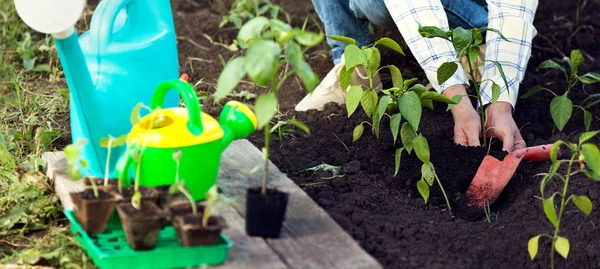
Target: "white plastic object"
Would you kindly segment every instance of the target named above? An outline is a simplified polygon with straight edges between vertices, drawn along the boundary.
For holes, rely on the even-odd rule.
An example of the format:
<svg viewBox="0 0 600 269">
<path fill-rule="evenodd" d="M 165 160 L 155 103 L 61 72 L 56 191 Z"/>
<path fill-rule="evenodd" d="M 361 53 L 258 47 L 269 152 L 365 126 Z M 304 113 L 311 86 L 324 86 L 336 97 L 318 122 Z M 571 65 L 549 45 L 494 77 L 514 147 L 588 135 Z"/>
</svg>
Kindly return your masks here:
<svg viewBox="0 0 600 269">
<path fill-rule="evenodd" d="M 57 38 L 62 39 L 69 37 L 74 32 L 74 26 L 81 17 L 86 4 L 86 0 L 14 0 L 15 7 L 18 14 L 27 25 L 36 31 L 52 35 Z"/>
</svg>

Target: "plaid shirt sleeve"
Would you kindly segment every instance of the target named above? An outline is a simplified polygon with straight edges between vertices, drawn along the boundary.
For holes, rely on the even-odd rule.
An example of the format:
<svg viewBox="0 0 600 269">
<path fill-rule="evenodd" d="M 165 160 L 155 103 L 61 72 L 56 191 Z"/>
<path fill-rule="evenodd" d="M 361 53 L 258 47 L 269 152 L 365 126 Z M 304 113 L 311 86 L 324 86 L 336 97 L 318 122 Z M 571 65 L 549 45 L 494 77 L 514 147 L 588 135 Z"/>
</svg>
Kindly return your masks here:
<svg viewBox="0 0 600 269">
<path fill-rule="evenodd" d="M 510 42 L 501 39 L 499 35 L 491 31 L 487 31 L 486 42 L 486 52 L 485 59 L 499 62 L 502 66 L 508 85 L 504 81 L 497 67 L 491 62 L 485 63 L 481 87 L 482 97 L 484 105 L 491 103 L 492 81 L 501 86 L 501 93 L 498 101 L 508 102 L 515 106 L 517 98 L 518 86 L 523 79 L 526 68 L 531 52 L 531 43 L 536 31 L 532 23 L 539 0 L 487 0 L 489 13 L 489 20 L 488 27 L 498 29 Z M 425 26 L 436 26 L 444 30 L 449 30 L 447 17 L 440 0 L 384 0 L 389 12 L 413 54 L 425 72 L 428 79 L 436 90 L 440 93 L 448 87 L 459 84 L 469 84 L 464 70 L 460 64 L 455 74 L 447 81 L 440 85 L 437 80 L 437 70 L 442 63 L 446 62 L 457 61 L 455 51 L 451 42 L 440 38 L 431 39 L 422 37 L 418 32 L 418 24 Z"/>
<path fill-rule="evenodd" d="M 448 62 L 457 61 L 455 50 L 451 42 L 441 38 L 426 38 L 421 36 L 418 31 L 419 23 L 423 26 L 435 26 L 443 30 L 449 30 L 448 20 L 445 12 L 440 0 L 383 0 L 388 10 L 409 48 L 416 59 L 425 72 L 428 79 L 436 91 L 440 93 L 447 88 L 459 84 L 469 85 L 469 83 L 461 64 L 453 76 L 441 85 L 437 82 L 437 70 L 443 63 Z"/>
</svg>

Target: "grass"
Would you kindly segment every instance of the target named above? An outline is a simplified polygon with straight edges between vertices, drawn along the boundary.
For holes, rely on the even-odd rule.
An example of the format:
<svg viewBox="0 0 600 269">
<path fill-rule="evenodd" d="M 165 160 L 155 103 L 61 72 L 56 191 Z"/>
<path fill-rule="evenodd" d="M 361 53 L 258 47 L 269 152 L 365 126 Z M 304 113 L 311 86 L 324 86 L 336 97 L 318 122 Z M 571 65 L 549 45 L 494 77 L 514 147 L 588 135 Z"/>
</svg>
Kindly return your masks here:
<svg viewBox="0 0 600 269">
<path fill-rule="evenodd" d="M 62 213 L 62 206 L 53 191 L 52 183 L 43 173 L 45 164 L 40 157 L 43 152 L 62 148 L 69 138 L 65 130 L 68 130 L 68 91 L 62 75 L 55 48 L 50 37 L 36 32 L 24 25 L 15 11 L 12 0 L 0 0 L 0 246 L 0 264 L 18 264 L 47 265 L 59 268 L 93 268 L 93 265 L 70 233 L 68 222 Z"/>
</svg>

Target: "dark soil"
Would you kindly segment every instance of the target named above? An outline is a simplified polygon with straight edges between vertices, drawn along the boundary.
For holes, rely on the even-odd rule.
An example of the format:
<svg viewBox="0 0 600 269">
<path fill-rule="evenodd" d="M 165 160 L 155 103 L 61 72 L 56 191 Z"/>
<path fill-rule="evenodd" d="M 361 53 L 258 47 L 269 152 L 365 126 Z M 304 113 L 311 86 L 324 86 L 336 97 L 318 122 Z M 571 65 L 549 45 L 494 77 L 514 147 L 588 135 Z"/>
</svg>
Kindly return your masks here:
<svg viewBox="0 0 600 269">
<path fill-rule="evenodd" d="M 94 192 L 92 189 L 88 189 L 90 190 L 86 190 L 79 193 L 78 194 L 82 199 L 89 200 L 105 200 L 113 198 L 113 196 L 101 190 L 98 190 L 98 197 L 95 197 Z"/>
<path fill-rule="evenodd" d="M 218 229 L 222 229 L 226 226 L 224 221 L 223 219 L 219 217 L 218 217 L 213 216 L 209 217 L 206 229 L 211 230 Z M 197 227 L 202 227 L 203 216 L 201 215 L 194 216 L 192 215 L 187 215 L 183 217 L 184 224 L 189 225 L 191 225 Z"/>
<path fill-rule="evenodd" d="M 131 219 L 154 219 L 162 217 L 162 213 L 156 205 L 150 202 L 143 201 L 141 205 L 141 208 L 139 209 L 134 208 L 130 203 L 122 203 L 118 205 L 121 210 Z"/>
<path fill-rule="evenodd" d="M 367 117 L 361 112 L 348 118 L 344 106 L 328 105 L 324 111 L 294 112 L 293 108 L 306 94 L 298 79 L 289 79 L 279 93 L 282 114 L 287 118 L 295 117 L 310 126 L 311 136 L 298 132 L 283 141 L 274 141 L 271 147 L 271 160 L 328 212 L 337 223 L 357 240 L 361 246 L 387 268 L 549 268 L 549 239 L 541 239 L 538 257 L 531 261 L 527 252 L 527 243 L 530 238 L 541 233 L 551 233 L 555 230 L 543 213 L 539 190 L 540 176 L 535 175 L 549 171 L 550 162 L 522 162 L 517 172 L 492 207 L 489 223 L 485 217 L 470 221 L 450 215 L 437 185 L 432 186 L 430 199 L 426 205 L 414 185 L 420 178 L 421 163 L 414 154 L 403 153 L 400 171 L 394 178 L 394 151 L 401 146 L 400 140 L 393 144 L 387 119 L 381 123 L 381 137 L 377 140 L 368 130 L 359 141 L 352 143 L 352 129 Z M 552 59 L 567 66 L 563 58 L 573 49 L 581 49 L 586 61 L 579 72 L 600 71 L 600 50 L 596 47 L 600 39 L 600 24 L 596 12 L 600 7 L 595 1 L 588 1 L 581 13 L 579 27 L 574 24 L 577 1 L 540 0 L 534 24 L 538 32 L 525 78 L 520 87 L 520 95 L 537 85 L 542 85 L 562 94 L 566 88 L 563 74 L 535 69 L 543 60 Z M 200 91 L 213 92 L 222 67 L 220 56 L 226 61 L 240 52 L 229 51 L 223 44 L 231 44 L 238 30 L 233 27 L 218 28 L 224 9 L 210 1 L 172 1 L 179 44 L 180 72 L 190 74 L 190 82 L 205 81 L 196 88 Z M 428 139 L 432 161 L 454 209 L 456 209 L 488 149 L 479 147 L 467 148 L 453 144 L 453 121 L 443 104 L 436 104 L 435 111 L 424 111 L 420 132 Z M 596 268 L 600 262 L 599 206 L 600 186 L 580 175 L 574 177 L 568 192 L 580 195 L 589 195 L 595 208 L 587 218 L 571 204 L 567 206 L 559 234 L 570 239 L 570 252 L 567 260 L 556 255 L 557 268 Z M 519 99 L 514 117 L 528 146 L 551 143 L 559 139 L 577 141 L 578 135 L 584 131 L 582 114 L 577 111 L 562 132 L 554 132 L 549 107 L 551 96 L 548 92 L 526 99 Z M 424 74 L 405 45 L 406 58 L 382 48 L 382 64 L 393 64 L 399 67 L 405 78 L 417 77 L 422 84 L 427 84 Z M 325 42 L 308 52 L 309 63 L 322 79 L 332 67 L 329 48 Z M 310 1 L 283 0 L 295 26 L 301 26 L 308 13 L 318 18 Z M 323 163 L 344 167 L 344 174 L 333 178 L 328 172 L 302 173 L 298 172 Z M 588 94 L 600 92 L 597 85 L 582 87 L 578 84 L 569 95 L 575 104 L 579 104 Z M 376 29 L 376 37 L 386 36 L 402 42 L 397 30 Z M 203 102 L 203 110 L 216 117 L 221 107 L 213 106 L 212 100 Z M 599 129 L 600 105 L 591 110 L 594 115 L 592 129 Z M 252 135 L 249 140 L 259 148 L 263 145 L 262 131 Z M 265 91 L 243 81 L 237 90 Z M 557 180 L 547 186 L 548 191 L 557 191 L 563 185 Z M 500 144 L 492 145 L 492 155 L 499 154 Z M 317 25 L 309 23 L 308 29 L 318 31 Z"/>
<path fill-rule="evenodd" d="M 140 185 L 139 190 L 143 199 L 156 199 L 157 197 L 157 193 L 153 190 L 151 188 L 147 188 Z M 129 187 L 125 188 L 122 189 L 122 193 L 120 194 L 125 201 L 129 201 L 135 193 L 134 185 Z M 118 193 L 118 190 L 113 190 L 117 193 Z"/>
</svg>

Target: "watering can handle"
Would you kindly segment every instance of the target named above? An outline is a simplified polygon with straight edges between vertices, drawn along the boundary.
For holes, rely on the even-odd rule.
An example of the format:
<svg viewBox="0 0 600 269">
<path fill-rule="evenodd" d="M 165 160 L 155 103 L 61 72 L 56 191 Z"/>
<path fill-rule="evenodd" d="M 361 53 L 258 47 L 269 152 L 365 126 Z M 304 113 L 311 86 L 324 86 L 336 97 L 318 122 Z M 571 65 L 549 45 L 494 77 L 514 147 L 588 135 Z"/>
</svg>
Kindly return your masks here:
<svg viewBox="0 0 600 269">
<path fill-rule="evenodd" d="M 104 0 L 99 3 L 94 13 L 99 15 L 96 19 L 92 19 L 90 26 L 90 35 L 96 39 L 98 43 L 97 45 L 98 53 L 100 53 L 104 50 L 111 39 L 111 35 L 114 27 L 114 23 L 119 12 L 128 5 L 135 0 Z"/>
<path fill-rule="evenodd" d="M 177 91 L 183 100 L 189 115 L 189 120 L 187 123 L 188 130 L 194 135 L 199 136 L 203 131 L 203 127 L 201 119 L 201 110 L 196 92 L 190 84 L 185 81 L 178 79 L 161 82 L 157 87 L 152 97 L 150 108 L 153 110 L 162 107 L 166 96 L 167 92 L 172 89 Z"/>
</svg>

